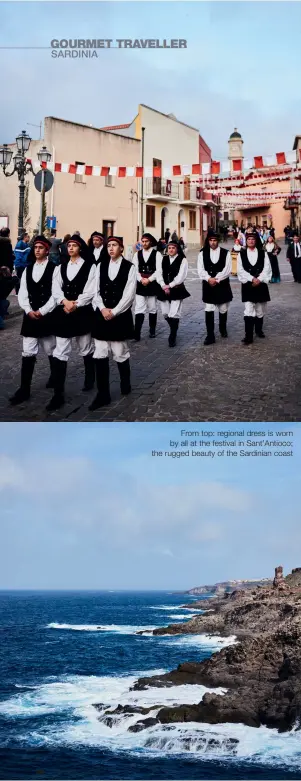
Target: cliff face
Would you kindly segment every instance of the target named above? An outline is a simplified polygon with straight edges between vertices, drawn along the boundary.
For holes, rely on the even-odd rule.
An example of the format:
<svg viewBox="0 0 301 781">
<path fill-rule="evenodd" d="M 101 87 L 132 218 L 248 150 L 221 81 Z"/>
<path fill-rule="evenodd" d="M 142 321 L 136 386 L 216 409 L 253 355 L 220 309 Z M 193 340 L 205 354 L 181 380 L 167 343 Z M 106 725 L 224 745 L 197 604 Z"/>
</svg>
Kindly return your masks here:
<svg viewBox="0 0 301 781">
<path fill-rule="evenodd" d="M 221 582 L 211 585 L 205 585 L 193 588 L 184 593 L 193 595 L 210 594 L 222 594 L 226 592 L 230 592 L 237 589 L 253 588 L 258 585 L 265 585 L 272 584 L 272 580 L 265 578 L 267 579 L 251 580 L 232 580 Z"/>
<path fill-rule="evenodd" d="M 262 724 L 285 732 L 301 724 L 301 569 L 294 570 L 287 578 L 283 578 L 282 568 L 276 568 L 273 586 L 262 586 L 244 591 L 238 590 L 219 599 L 210 599 L 210 607 L 215 612 L 195 616 L 188 622 L 154 630 L 154 634 L 219 634 L 225 636 L 236 635 L 238 643 L 215 654 L 208 660 L 198 663 L 185 663 L 169 673 L 153 678 L 142 678 L 135 683 L 134 689 L 197 683 L 211 688 L 224 687 L 229 691 L 223 696 L 207 693 L 199 704 L 160 709 L 156 720 L 161 723 L 192 721 L 210 723 L 241 722 L 249 726 L 258 727 Z M 204 600 L 199 605 L 204 606 Z"/>
</svg>

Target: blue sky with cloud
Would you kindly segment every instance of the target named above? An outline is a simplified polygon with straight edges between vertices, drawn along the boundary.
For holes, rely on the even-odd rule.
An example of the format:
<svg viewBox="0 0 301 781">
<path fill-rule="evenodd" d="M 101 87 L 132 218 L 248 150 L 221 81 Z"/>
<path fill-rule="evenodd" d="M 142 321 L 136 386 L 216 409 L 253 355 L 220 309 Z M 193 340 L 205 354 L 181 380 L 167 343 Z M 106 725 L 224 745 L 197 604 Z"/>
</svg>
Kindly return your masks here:
<svg viewBox="0 0 301 781">
<path fill-rule="evenodd" d="M 246 156 L 290 150 L 301 127 L 301 101 L 297 87 L 300 74 L 300 55 L 298 46 L 294 45 L 294 31 L 300 29 L 301 5 L 297 2 L 180 2 L 13 2 L 0 3 L 1 23 L 0 46 L 48 47 L 52 38 L 187 38 L 188 50 L 99 50 L 99 59 L 53 60 L 48 49 L 0 49 L 1 88 L 1 143 L 13 140 L 18 132 L 29 122 L 37 125 L 44 116 L 50 115 L 99 127 L 106 125 L 128 122 L 136 115 L 138 103 L 144 103 L 166 113 L 172 112 L 181 120 L 198 128 L 217 159 L 227 157 L 227 139 L 236 125 L 244 138 Z"/>
<path fill-rule="evenodd" d="M 299 476 L 301 452 L 300 424 L 273 424 L 274 430 L 294 430 L 295 449 L 293 458 L 237 458 L 213 460 L 206 458 L 155 459 L 150 455 L 153 449 L 165 450 L 171 439 L 179 439 L 182 427 L 194 431 L 197 424 L 129 424 L 2 424 L 0 464 L 1 522 L 0 588 L 91 588 L 183 589 L 217 580 L 271 575 L 275 566 L 282 563 L 286 571 L 301 565 L 300 546 Z M 229 427 L 268 431 L 270 424 L 198 424 L 205 430 L 221 431 Z"/>
</svg>

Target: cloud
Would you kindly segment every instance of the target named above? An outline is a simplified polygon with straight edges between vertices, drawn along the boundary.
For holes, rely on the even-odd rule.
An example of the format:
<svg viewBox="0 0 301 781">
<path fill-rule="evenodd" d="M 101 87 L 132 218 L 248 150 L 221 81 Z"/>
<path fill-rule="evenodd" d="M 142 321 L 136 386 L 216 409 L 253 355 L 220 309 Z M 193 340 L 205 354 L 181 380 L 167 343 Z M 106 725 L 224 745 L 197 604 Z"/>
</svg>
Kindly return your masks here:
<svg viewBox="0 0 301 781">
<path fill-rule="evenodd" d="M 80 483 L 87 478 L 89 470 L 89 460 L 84 458 L 75 457 L 65 458 L 50 458 L 27 455 L 26 463 L 21 462 L 11 457 L 0 454 L 0 491 L 10 487 L 17 491 L 34 496 L 60 494 L 64 493 L 73 489 L 79 481 Z"/>
<path fill-rule="evenodd" d="M 102 460 L 76 457 L 58 458 L 54 456 L 26 459 L 20 464 L 16 458 L 1 455 L 0 460 L 0 486 L 3 498 L 2 503 L 9 497 L 9 507 L 16 505 L 16 515 L 21 503 L 22 517 L 29 513 L 31 520 L 41 532 L 50 529 L 63 539 L 89 534 L 96 542 L 112 549 L 127 549 L 134 545 L 138 549 L 156 543 L 161 555 L 173 557 L 181 545 L 189 546 L 193 543 L 211 544 L 222 537 L 222 525 L 225 533 L 228 526 L 240 520 L 241 516 L 252 506 L 252 495 L 242 489 L 229 486 L 222 482 L 209 482 L 189 479 L 185 484 L 176 484 L 176 477 L 158 485 L 154 480 L 147 482 L 147 468 L 130 475 L 119 466 L 106 467 Z M 216 523 L 216 515 L 222 516 L 223 524 Z M 173 553 L 169 544 L 170 539 L 173 543 Z"/>
</svg>

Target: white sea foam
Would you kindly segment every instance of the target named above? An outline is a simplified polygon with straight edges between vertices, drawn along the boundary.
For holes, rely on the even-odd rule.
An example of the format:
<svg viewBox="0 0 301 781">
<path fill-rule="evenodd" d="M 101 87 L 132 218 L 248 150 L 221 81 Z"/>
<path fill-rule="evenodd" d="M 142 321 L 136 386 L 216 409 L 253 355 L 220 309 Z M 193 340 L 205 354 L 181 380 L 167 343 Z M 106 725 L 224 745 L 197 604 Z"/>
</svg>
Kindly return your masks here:
<svg viewBox="0 0 301 781">
<path fill-rule="evenodd" d="M 96 703 L 102 703 L 105 709 L 113 709 L 119 704 L 142 705 L 147 707 L 199 702 L 207 690 L 204 686 L 191 685 L 175 686 L 157 689 L 152 687 L 142 691 L 129 691 L 139 677 L 165 674 L 166 670 L 140 672 L 135 676 L 104 677 L 92 676 L 67 676 L 59 681 L 46 683 L 33 687 L 28 691 L 23 691 L 7 700 L 0 703 L 0 713 L 5 716 L 20 717 L 27 717 L 43 715 L 47 713 L 67 713 L 71 711 L 77 716 L 81 716 L 81 708 L 89 709 Z M 98 711 L 93 706 L 93 722 L 95 714 L 97 721 Z M 221 694 L 225 692 L 225 689 L 220 688 L 213 691 Z M 139 714 L 134 716 L 134 722 L 142 718 Z"/>
<path fill-rule="evenodd" d="M 195 646 L 213 650 L 220 650 L 225 647 L 236 644 L 237 640 L 236 636 L 232 635 L 227 637 L 222 637 L 218 635 L 198 634 L 190 634 L 188 635 L 164 635 L 166 644 L 170 645 L 174 645 Z"/>
<path fill-rule="evenodd" d="M 77 746 L 81 745 L 105 748 L 114 752 L 125 751 L 132 753 L 140 752 L 151 757 L 169 755 L 194 754 L 200 760 L 242 761 L 252 763 L 301 769 L 301 734 L 299 730 L 283 734 L 263 727 L 257 729 L 238 724 L 227 724 L 213 725 L 189 722 L 170 725 L 157 725 L 138 733 L 128 733 L 129 726 L 141 719 L 156 715 L 158 707 L 199 702 L 208 688 L 193 685 L 175 686 L 164 689 L 150 688 L 144 691 L 130 691 L 138 675 L 121 677 L 74 676 L 35 687 L 34 691 L 24 692 L 0 704 L 0 712 L 8 717 L 36 716 L 51 713 L 61 714 L 60 727 L 42 724 L 40 728 L 20 736 L 20 740 L 33 745 Z M 150 713 L 145 715 L 135 714 L 113 716 L 112 728 L 105 723 L 105 709 L 114 710 L 118 704 L 151 707 Z M 142 673 L 138 676 L 160 674 L 163 670 Z M 99 711 L 94 707 L 94 703 L 103 703 Z M 226 690 L 216 689 L 216 693 L 223 694 Z"/>
<path fill-rule="evenodd" d="M 186 614 L 173 614 L 171 615 L 172 619 L 184 620 L 190 620 L 191 618 L 191 616 L 189 616 Z"/>
<path fill-rule="evenodd" d="M 89 632 L 111 632 L 123 634 L 135 634 L 139 631 L 151 631 L 157 628 L 156 626 L 144 626 L 122 625 L 114 625 L 116 624 L 105 625 L 97 624 L 99 625 L 85 624 L 76 625 L 68 624 L 60 624 L 55 622 L 47 625 L 46 629 L 47 628 L 59 630 L 84 631 Z"/>
</svg>

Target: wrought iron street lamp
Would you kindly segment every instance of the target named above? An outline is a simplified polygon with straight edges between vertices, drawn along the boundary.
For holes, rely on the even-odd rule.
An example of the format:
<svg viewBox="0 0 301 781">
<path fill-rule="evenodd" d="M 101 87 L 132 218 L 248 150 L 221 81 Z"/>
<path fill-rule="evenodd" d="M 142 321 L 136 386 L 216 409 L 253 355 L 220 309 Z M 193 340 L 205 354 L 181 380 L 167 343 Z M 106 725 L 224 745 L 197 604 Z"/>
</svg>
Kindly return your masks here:
<svg viewBox="0 0 301 781">
<path fill-rule="evenodd" d="M 43 230 L 43 211 L 44 207 L 45 189 L 45 169 L 42 167 L 41 188 L 40 213 L 39 228 L 39 233 L 42 234 Z M 37 155 L 39 160 L 41 164 L 44 163 L 48 163 L 51 159 L 51 154 L 44 145 Z"/>
<path fill-rule="evenodd" d="M 18 226 L 18 239 L 19 241 L 24 233 L 24 209 L 25 187 L 25 176 L 30 172 L 34 174 L 31 162 L 26 161 L 26 157 L 32 138 L 23 130 L 16 138 L 17 151 L 14 156 L 11 148 L 6 144 L 0 147 L 0 165 L 5 176 L 9 177 L 17 172 L 19 183 L 19 203 Z M 51 158 L 51 153 L 43 146 L 38 155 L 40 162 L 49 162 Z M 8 171 L 7 169 L 13 159 L 13 171 Z"/>
</svg>

